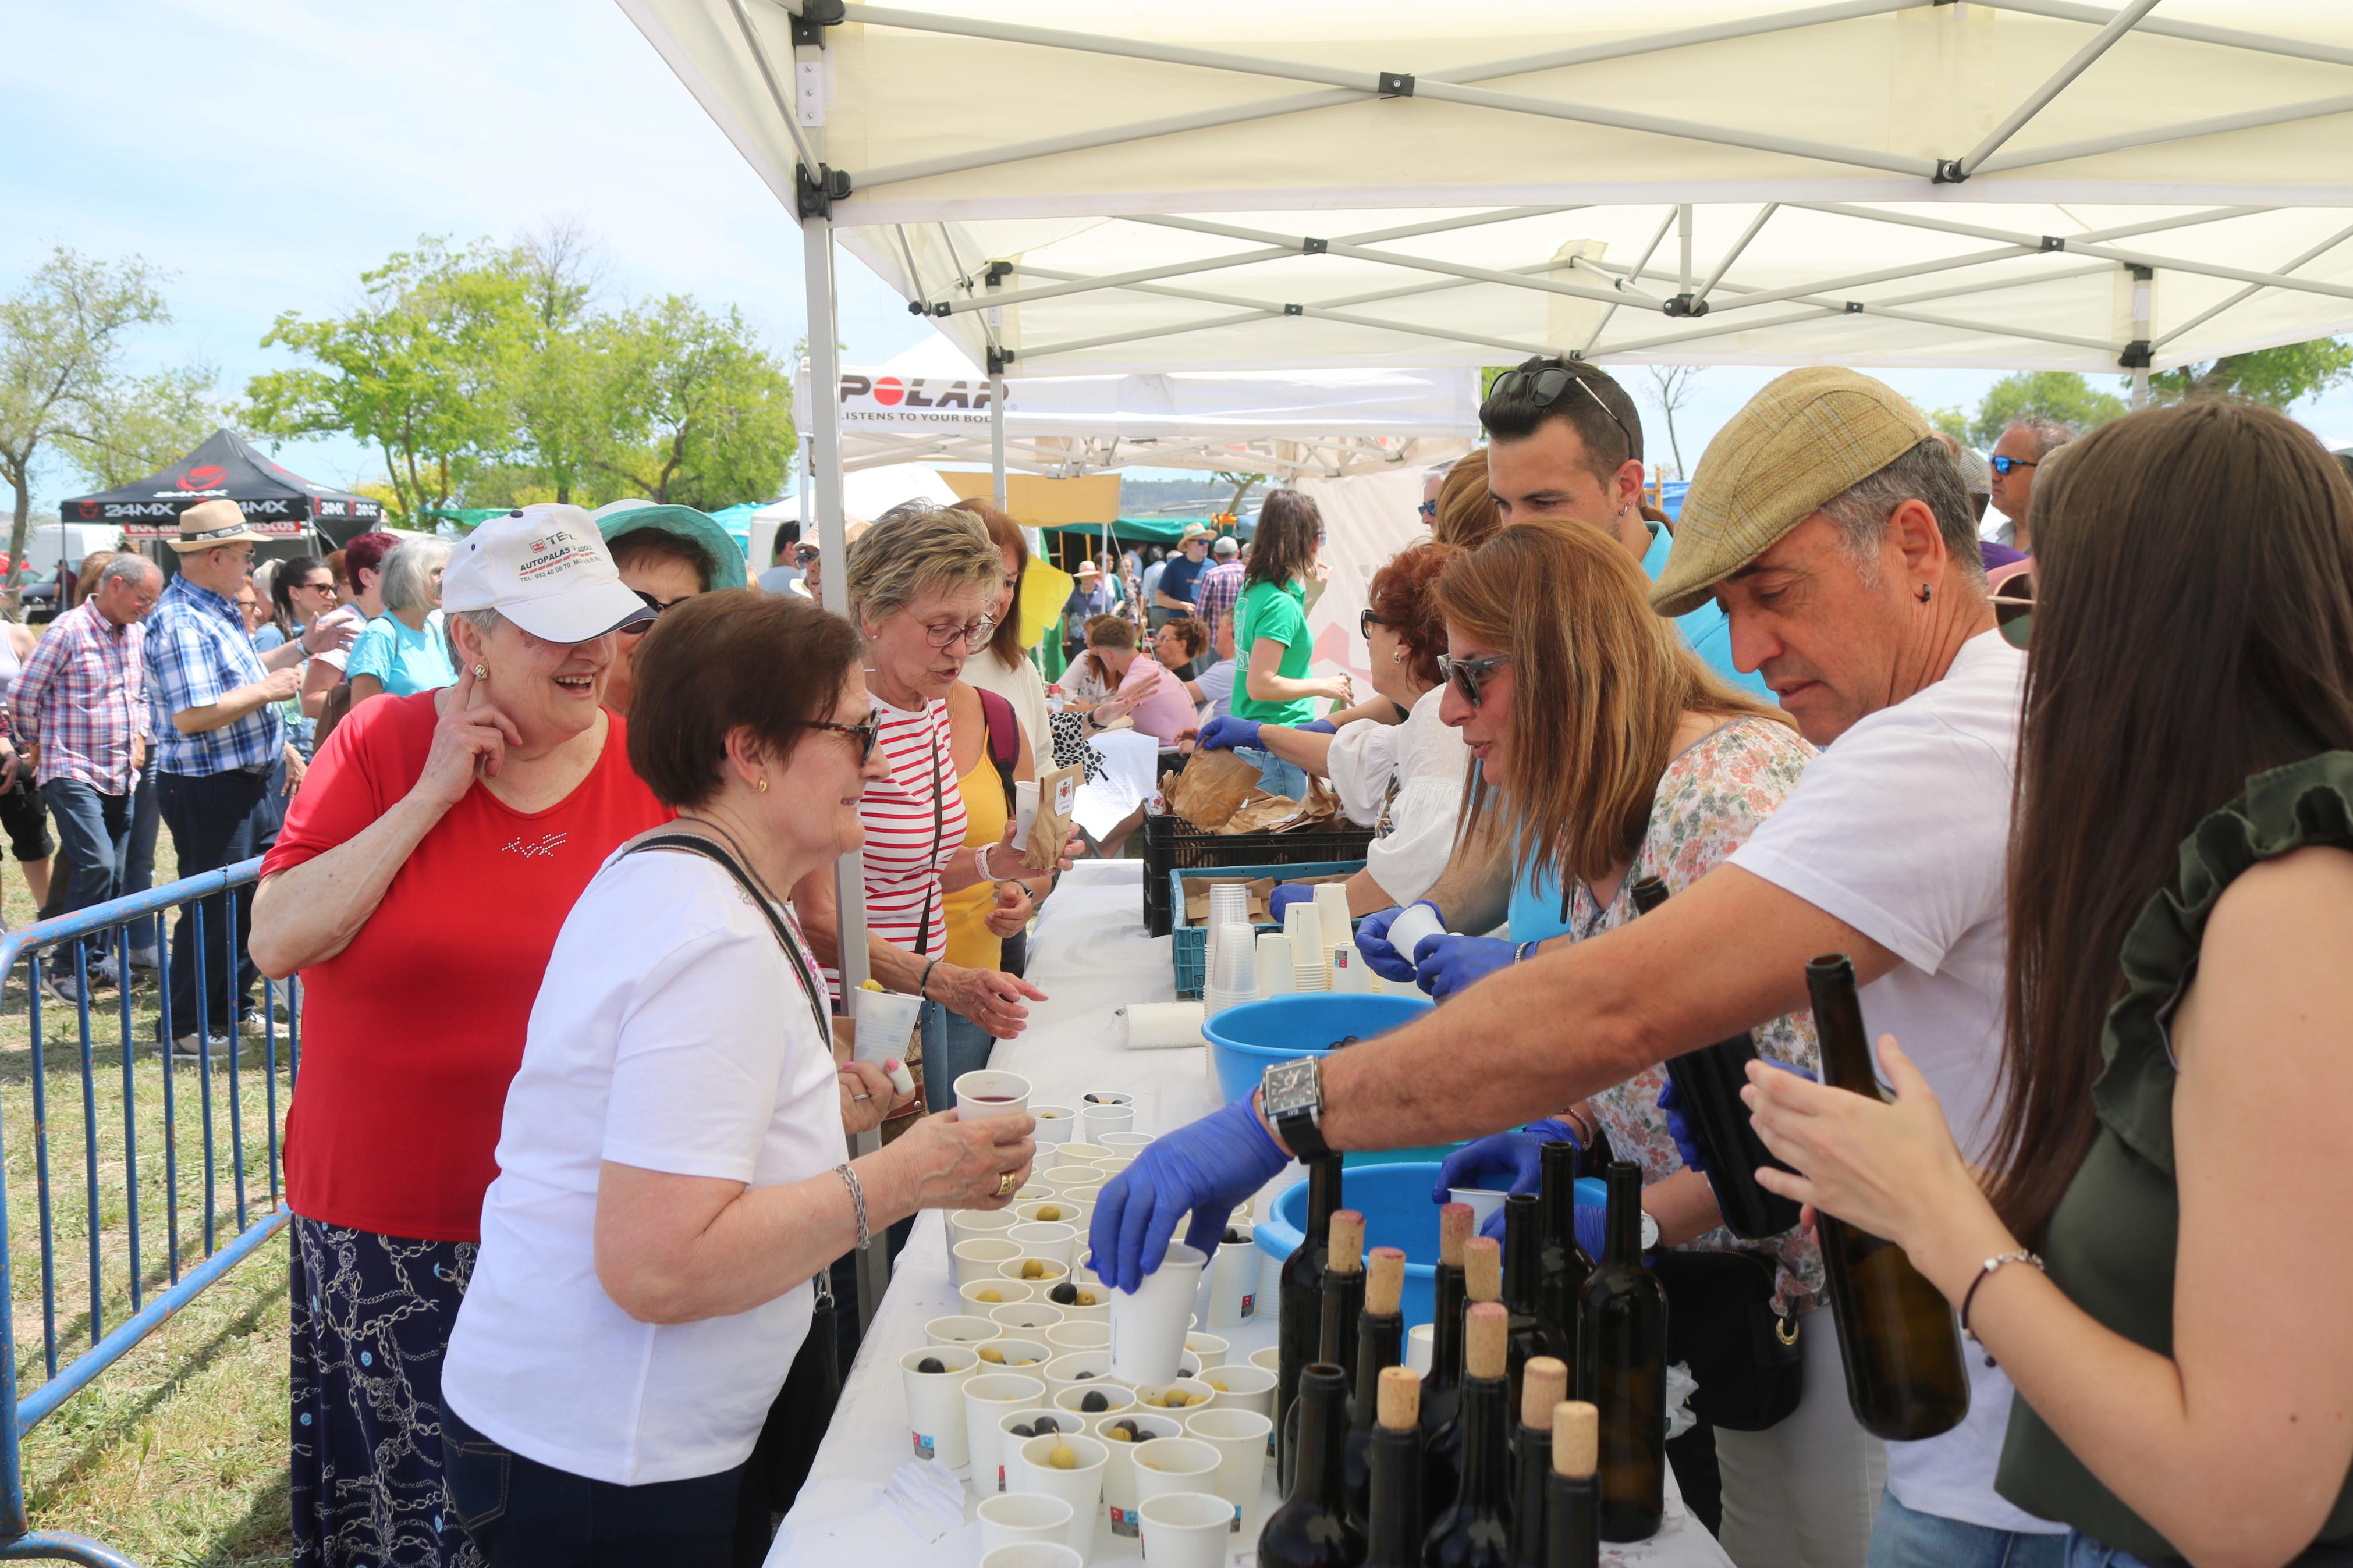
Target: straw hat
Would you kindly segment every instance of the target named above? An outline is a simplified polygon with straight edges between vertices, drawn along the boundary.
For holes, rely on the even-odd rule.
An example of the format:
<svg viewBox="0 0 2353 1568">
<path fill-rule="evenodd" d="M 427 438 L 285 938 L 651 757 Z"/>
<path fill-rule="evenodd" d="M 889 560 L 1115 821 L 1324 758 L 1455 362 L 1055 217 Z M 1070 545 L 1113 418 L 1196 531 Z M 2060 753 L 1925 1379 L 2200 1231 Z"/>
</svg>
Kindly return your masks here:
<svg viewBox="0 0 2353 1568">
<path fill-rule="evenodd" d="M 193 505 L 179 514 L 179 536 L 165 541 L 176 553 L 186 554 L 238 542 L 268 543 L 269 536 L 250 529 L 238 504 L 227 499 L 212 499 Z"/>
<path fill-rule="evenodd" d="M 1925 416 L 1904 396 L 1876 379 L 1842 367 L 1810 367 L 1788 373 L 1768 384 L 1717 434 L 1702 457 L 1683 502 L 1668 563 L 1649 594 L 1653 609 L 1669 616 L 1687 614 L 1704 602 L 1716 584 L 1754 561 L 1821 506 L 1934 435 Z"/>
</svg>

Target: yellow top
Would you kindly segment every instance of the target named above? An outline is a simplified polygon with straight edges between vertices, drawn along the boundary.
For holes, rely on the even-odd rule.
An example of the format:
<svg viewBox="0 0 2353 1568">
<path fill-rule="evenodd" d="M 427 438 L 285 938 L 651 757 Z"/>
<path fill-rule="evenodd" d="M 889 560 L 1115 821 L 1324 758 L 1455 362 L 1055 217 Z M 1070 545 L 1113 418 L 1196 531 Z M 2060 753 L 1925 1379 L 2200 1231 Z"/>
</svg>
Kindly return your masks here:
<svg viewBox="0 0 2353 1568">
<path fill-rule="evenodd" d="M 945 896 L 946 962 L 966 967 L 995 969 L 1002 959 L 1002 940 L 987 929 L 985 921 L 996 903 L 996 884 L 982 880 L 970 887 Z M 1008 820 L 1001 779 L 985 746 L 976 765 L 957 781 L 968 821 L 964 846 L 976 847 L 1000 842 Z M 1010 866 L 1016 858 L 1001 852 L 992 858 L 997 867 Z"/>
</svg>

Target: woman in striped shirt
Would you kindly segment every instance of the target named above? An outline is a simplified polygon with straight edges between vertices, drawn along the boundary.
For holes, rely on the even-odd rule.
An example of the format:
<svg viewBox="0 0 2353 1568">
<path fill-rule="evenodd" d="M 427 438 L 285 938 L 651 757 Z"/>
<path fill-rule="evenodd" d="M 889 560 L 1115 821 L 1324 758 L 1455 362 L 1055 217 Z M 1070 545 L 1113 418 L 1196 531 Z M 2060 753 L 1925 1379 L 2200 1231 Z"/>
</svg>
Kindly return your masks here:
<svg viewBox="0 0 2353 1568">
<path fill-rule="evenodd" d="M 968 822 L 958 784 L 957 754 L 976 752 L 984 742 L 979 731 L 959 736 L 954 710 L 964 710 L 974 727 L 983 722 L 976 700 L 951 705 L 965 658 L 989 642 L 1004 563 L 979 518 L 964 510 L 908 502 L 884 514 L 849 550 L 847 586 L 851 619 L 866 640 L 866 677 L 891 776 L 869 784 L 860 803 L 870 971 L 886 988 L 923 996 L 926 1097 L 934 1111 L 953 1106 L 955 1077 L 986 1065 L 988 1039 L 1017 1036 L 1027 1023 L 1027 1002 L 1046 1000 L 1044 994 L 1011 973 L 948 963 L 946 895 L 1018 870 L 1010 824 L 1003 839 L 977 847 L 965 845 Z M 795 907 L 838 994 L 831 875 L 806 878 L 795 889 Z M 968 1021 L 978 1029 L 948 1029 L 947 1013 Z"/>
</svg>

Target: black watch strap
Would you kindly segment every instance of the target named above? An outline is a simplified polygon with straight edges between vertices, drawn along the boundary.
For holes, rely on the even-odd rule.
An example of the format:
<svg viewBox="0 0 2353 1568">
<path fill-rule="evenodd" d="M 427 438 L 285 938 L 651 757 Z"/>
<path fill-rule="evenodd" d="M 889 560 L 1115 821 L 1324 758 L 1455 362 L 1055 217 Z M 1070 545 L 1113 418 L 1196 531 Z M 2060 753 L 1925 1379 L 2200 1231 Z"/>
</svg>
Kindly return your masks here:
<svg viewBox="0 0 2353 1568">
<path fill-rule="evenodd" d="M 1321 1132 L 1316 1118 L 1307 1112 L 1292 1112 L 1275 1120 L 1275 1127 L 1283 1143 L 1296 1158 L 1303 1162 L 1323 1158 L 1333 1152 Z"/>
</svg>

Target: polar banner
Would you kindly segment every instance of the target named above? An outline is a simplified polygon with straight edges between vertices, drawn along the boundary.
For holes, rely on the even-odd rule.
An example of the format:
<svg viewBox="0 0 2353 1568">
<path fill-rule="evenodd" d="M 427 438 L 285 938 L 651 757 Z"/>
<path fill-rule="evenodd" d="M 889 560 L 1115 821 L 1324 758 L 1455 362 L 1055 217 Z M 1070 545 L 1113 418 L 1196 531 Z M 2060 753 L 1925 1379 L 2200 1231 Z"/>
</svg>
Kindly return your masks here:
<svg viewBox="0 0 2353 1568">
<path fill-rule="evenodd" d="M 990 386 L 987 378 L 978 375 L 958 378 L 932 375 L 903 375 L 878 369 L 845 368 L 840 374 L 839 398 L 843 429 L 922 431 L 986 429 L 989 422 Z"/>
</svg>

